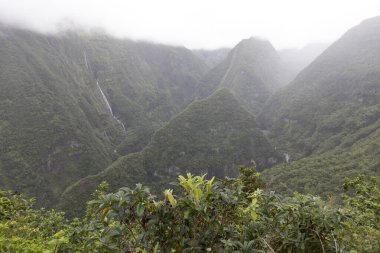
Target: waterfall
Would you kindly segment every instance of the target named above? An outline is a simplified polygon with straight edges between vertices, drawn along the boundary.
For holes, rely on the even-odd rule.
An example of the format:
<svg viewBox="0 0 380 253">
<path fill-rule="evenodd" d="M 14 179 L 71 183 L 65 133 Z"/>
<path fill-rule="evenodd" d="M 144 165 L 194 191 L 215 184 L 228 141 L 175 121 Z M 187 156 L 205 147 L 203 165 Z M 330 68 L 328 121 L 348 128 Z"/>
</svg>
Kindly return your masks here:
<svg viewBox="0 0 380 253">
<path fill-rule="evenodd" d="M 96 82 L 97 86 L 102 96 L 103 100 L 107 106 L 107 108 L 112 116 L 114 119 L 115 117 L 113 113 L 112 109 L 108 100 L 101 88 L 97 80 Z"/>
<path fill-rule="evenodd" d="M 87 52 L 83 51 L 84 59 L 87 70 L 89 70 L 87 58 L 86 53 Z"/>
<path fill-rule="evenodd" d="M 287 163 L 291 162 L 290 161 L 290 155 L 288 153 L 284 153 L 285 161 Z"/>
<path fill-rule="evenodd" d="M 121 120 L 117 119 L 119 118 L 114 117 L 114 118 L 119 124 L 120 126 L 121 124 L 121 128 L 122 127 L 124 132 L 126 132 L 125 126 L 124 125 Z"/>
<path fill-rule="evenodd" d="M 109 112 L 113 118 L 114 119 L 115 119 L 122 128 L 125 133 L 126 131 L 126 130 L 125 126 L 122 121 L 117 118 L 114 114 L 111 106 L 107 98 L 101 88 L 98 81 L 96 79 L 96 84 L 102 96 L 103 100 L 106 105 Z M 85 51 L 83 51 L 83 55 L 86 68 L 89 70 L 89 65 L 87 60 L 87 56 Z"/>
<path fill-rule="evenodd" d="M 105 103 L 111 115 L 119 124 L 123 129 L 125 133 L 126 131 L 124 124 L 115 116 L 108 100 L 101 88 L 97 80 L 96 82 L 97 86 L 102 96 L 103 100 Z"/>
</svg>

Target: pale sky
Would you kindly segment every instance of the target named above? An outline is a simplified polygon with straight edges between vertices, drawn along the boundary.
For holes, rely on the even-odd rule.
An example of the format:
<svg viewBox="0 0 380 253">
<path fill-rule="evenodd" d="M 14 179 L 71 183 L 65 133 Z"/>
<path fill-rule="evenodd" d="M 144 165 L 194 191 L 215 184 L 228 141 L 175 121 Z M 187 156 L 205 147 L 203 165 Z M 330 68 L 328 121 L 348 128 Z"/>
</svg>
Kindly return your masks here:
<svg viewBox="0 0 380 253">
<path fill-rule="evenodd" d="M 337 39 L 349 28 L 360 23 L 364 19 L 380 15 L 380 0 L 319 0 L 313 1 L 303 0 L 176 0 L 0 0 L 0 21 L 23 26 L 43 32 L 53 32 L 63 24 L 72 23 L 89 28 L 94 27 L 101 27 L 114 36 L 140 40 L 147 40 L 166 44 L 183 45 L 189 48 L 199 48 L 212 49 L 222 47 L 232 47 L 241 40 L 252 36 L 268 39 L 277 49 L 293 47 L 301 47 L 308 43 L 323 42 L 332 42 Z"/>
</svg>

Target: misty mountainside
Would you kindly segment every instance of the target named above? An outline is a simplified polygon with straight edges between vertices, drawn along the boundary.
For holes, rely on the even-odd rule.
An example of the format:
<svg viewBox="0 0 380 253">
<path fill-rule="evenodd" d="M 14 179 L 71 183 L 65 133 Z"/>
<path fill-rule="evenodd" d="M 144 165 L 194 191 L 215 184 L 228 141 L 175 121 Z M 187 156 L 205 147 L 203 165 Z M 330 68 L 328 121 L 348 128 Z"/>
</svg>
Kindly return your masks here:
<svg viewBox="0 0 380 253">
<path fill-rule="evenodd" d="M 215 67 L 222 62 L 226 58 L 228 54 L 231 50 L 230 48 L 219 48 L 221 49 L 210 50 L 200 49 L 192 50 L 193 53 L 197 56 L 211 69 Z"/>
<path fill-rule="evenodd" d="M 290 80 L 294 79 L 296 75 L 306 67 L 322 53 L 329 45 L 325 43 L 311 43 L 299 49 L 295 48 L 291 48 L 283 49 L 279 50 L 278 53 L 284 63 L 291 74 Z"/>
<path fill-rule="evenodd" d="M 340 39 L 332 45 L 319 57 L 297 76 L 295 80 L 282 90 L 276 93 L 268 102 L 260 118 L 263 125 L 270 133 L 277 145 L 283 149 L 290 149 L 293 153 L 308 154 L 320 153 L 337 148 L 349 148 L 357 141 L 368 136 L 372 132 L 370 125 L 377 124 L 380 114 L 380 87 L 379 83 L 380 77 L 380 18 L 378 17 L 363 22 L 350 30 Z"/>
<path fill-rule="evenodd" d="M 226 59 L 212 69 L 202 78 L 199 93 L 205 96 L 220 88 L 225 88 L 230 90 L 239 100 L 248 111 L 255 115 L 259 114 L 265 103 L 272 93 L 289 82 L 290 73 L 273 47 L 270 42 L 253 38 L 243 40 L 230 51 Z"/>
<path fill-rule="evenodd" d="M 379 137 L 380 121 L 380 17 L 366 20 L 346 33 L 303 71 L 286 87 L 274 95 L 268 102 L 259 119 L 268 136 L 278 148 L 279 152 L 286 152 L 296 159 L 307 156 L 306 158 L 299 160 L 285 166 L 279 166 L 265 172 L 275 188 L 282 190 L 286 188 L 290 191 L 295 190 L 306 192 L 323 193 L 328 194 L 336 191 L 339 184 L 345 177 L 359 173 L 379 175 L 380 161 Z"/>
<path fill-rule="evenodd" d="M 234 96 L 226 89 L 216 91 L 213 95 L 206 99 L 195 101 L 182 112 L 170 120 L 168 124 L 156 132 L 152 140 L 141 152 L 128 155 L 119 159 L 106 169 L 98 174 L 84 178 L 68 188 L 63 195 L 61 209 L 74 204 L 79 207 L 83 207 L 85 202 L 100 182 L 106 180 L 113 190 L 123 186 L 131 186 L 140 182 L 149 186 L 154 193 L 159 193 L 163 190 L 162 186 L 174 181 L 181 174 L 189 172 L 197 174 L 202 174 L 206 173 L 210 176 L 237 176 L 239 165 L 248 165 L 255 161 L 259 169 L 264 169 L 282 160 L 262 133 L 257 124 L 254 117 L 242 107 Z"/>
<path fill-rule="evenodd" d="M 187 49 L 182 47 L 176 47 L 126 40 L 119 40 L 106 36 L 95 36 L 86 41 L 86 52 L 89 68 L 103 88 L 115 115 L 123 122 L 126 127 L 127 132 L 124 144 L 119 146 L 118 151 L 123 154 L 140 150 L 148 143 L 153 133 L 167 122 L 171 117 L 185 108 L 196 97 L 199 81 L 208 68 L 204 62 Z"/>
<path fill-rule="evenodd" d="M 40 201 L 47 205 L 71 182 L 90 173 L 95 173 L 103 168 L 113 160 L 113 150 L 123 136 L 122 129 L 110 116 L 94 79 L 84 66 L 82 50 L 77 51 L 73 46 L 65 44 L 62 40 L 21 30 L 2 28 L 0 34 L 0 141 L 1 145 L 0 160 L 0 180 L 2 187 L 30 193 L 37 195 Z"/>
<path fill-rule="evenodd" d="M 115 39 L 102 34 L 87 34 L 79 32 L 68 32 L 57 35 L 45 35 L 20 29 L 1 26 L 0 31 L 0 161 L 0 183 L 2 187 L 32 194 L 37 197 L 38 204 L 51 205 L 67 186 L 79 179 L 91 174 L 95 174 L 106 167 L 120 155 L 140 150 L 150 139 L 155 130 L 161 127 L 171 116 L 180 111 L 192 101 L 198 81 L 208 67 L 189 50 L 179 47 L 174 47 Z"/>
</svg>

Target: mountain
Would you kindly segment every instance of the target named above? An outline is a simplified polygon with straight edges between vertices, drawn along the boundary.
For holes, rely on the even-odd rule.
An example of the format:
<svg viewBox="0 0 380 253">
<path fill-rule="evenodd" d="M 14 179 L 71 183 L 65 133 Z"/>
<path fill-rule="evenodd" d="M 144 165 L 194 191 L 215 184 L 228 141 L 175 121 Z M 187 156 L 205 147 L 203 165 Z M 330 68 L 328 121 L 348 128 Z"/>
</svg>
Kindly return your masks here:
<svg viewBox="0 0 380 253">
<path fill-rule="evenodd" d="M 122 132 L 117 123 L 112 120 L 98 90 L 94 79 L 83 67 L 81 63 L 82 55 L 77 53 L 72 47 L 63 45 L 59 39 L 35 34 L 30 32 L 2 27 L 0 35 L 0 141 L 1 145 L 0 160 L 0 183 L 2 187 L 38 195 L 38 201 L 48 205 L 60 191 L 73 181 L 90 173 L 95 173 L 103 168 L 113 160 L 113 149 L 118 143 L 117 139 L 122 136 Z"/>
<path fill-rule="evenodd" d="M 377 124 L 380 114 L 380 69 L 380 16 L 363 22 L 346 33 L 303 71 L 299 74 L 295 80 L 282 90 L 276 93 L 268 102 L 263 112 L 259 118 L 263 127 L 268 130 L 279 148 L 297 154 L 305 155 L 325 152 L 335 148 L 348 149 L 356 142 L 366 137 L 371 133 L 372 125 Z"/>
<path fill-rule="evenodd" d="M 225 88 L 230 90 L 242 103 L 247 110 L 256 115 L 260 112 L 265 102 L 273 92 L 277 90 L 289 81 L 290 75 L 278 54 L 271 44 L 267 41 L 257 39 L 253 38 L 249 38 L 242 41 L 230 51 L 226 59 L 207 73 L 201 81 L 200 90 L 199 94 L 207 95 L 220 88 Z"/>
<path fill-rule="evenodd" d="M 289 70 L 291 74 L 291 80 L 295 78 L 296 75 L 306 67 L 324 51 L 329 45 L 325 43 L 311 43 L 299 49 L 295 48 L 290 48 L 279 50 L 278 52 L 282 60 Z"/>
<path fill-rule="evenodd" d="M 83 207 L 84 202 L 90 195 L 101 181 L 105 180 L 109 182 L 113 190 L 126 185 L 131 186 L 139 182 L 149 185 L 156 193 L 162 190 L 161 186 L 175 180 L 178 175 L 187 172 L 198 174 L 208 173 L 209 176 L 236 176 L 238 166 L 243 165 L 249 165 L 253 159 L 260 169 L 273 165 L 279 160 L 278 155 L 261 132 L 253 116 L 245 110 L 227 89 L 219 90 L 207 99 L 196 101 L 175 117 L 164 127 L 157 131 L 149 144 L 143 151 L 126 156 L 119 159 L 105 170 L 96 175 L 85 177 L 67 189 L 63 195 L 61 208 L 70 210 L 69 206 Z"/>
<path fill-rule="evenodd" d="M 124 154 L 141 150 L 149 141 L 153 133 L 167 122 L 171 117 L 185 108 L 196 96 L 200 79 L 208 68 L 203 62 L 189 50 L 183 47 L 176 47 L 125 40 L 118 40 L 104 35 L 102 36 L 88 37 L 85 42 L 82 55 L 85 53 L 89 68 L 105 91 L 115 114 L 126 126 L 127 134 L 126 142 L 118 148 L 119 153 Z"/>
<path fill-rule="evenodd" d="M 208 67 L 189 50 L 182 47 L 173 47 L 115 39 L 104 34 L 92 34 L 81 32 L 67 32 L 55 35 L 46 35 L 1 25 L 0 31 L 0 184 L 2 188 L 11 189 L 37 196 L 37 204 L 47 206 L 54 205 L 57 198 L 66 187 L 79 179 L 91 174 L 95 174 L 105 168 L 120 155 L 141 150 L 150 140 L 152 134 L 173 116 L 187 106 L 191 102 L 200 79 Z"/>
<path fill-rule="evenodd" d="M 267 135 L 277 147 L 280 152 L 288 153 L 295 160 L 306 157 L 297 161 L 270 169 L 264 172 L 273 188 L 283 191 L 293 190 L 330 195 L 342 190 L 337 188 L 344 178 L 359 173 L 379 175 L 380 162 L 379 158 L 380 126 L 380 16 L 364 21 L 347 32 L 304 70 L 297 77 L 294 81 L 273 96 L 268 102 L 259 118 L 260 124 L 266 131 Z"/>
</svg>

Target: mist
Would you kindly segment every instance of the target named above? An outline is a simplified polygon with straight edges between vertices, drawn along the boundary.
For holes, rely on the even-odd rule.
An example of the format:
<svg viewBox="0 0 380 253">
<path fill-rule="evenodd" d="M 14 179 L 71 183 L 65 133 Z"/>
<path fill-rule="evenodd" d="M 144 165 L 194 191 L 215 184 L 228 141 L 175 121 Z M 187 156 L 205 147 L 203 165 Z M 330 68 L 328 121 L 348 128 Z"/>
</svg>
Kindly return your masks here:
<svg viewBox="0 0 380 253">
<path fill-rule="evenodd" d="M 174 45 L 182 45 L 192 49 L 213 49 L 225 47 L 232 47 L 242 39 L 253 36 L 268 39 L 277 49 L 288 48 L 300 48 L 309 43 L 329 43 L 337 39 L 349 28 L 358 24 L 361 20 L 379 15 L 380 3 L 374 0 L 354 1 L 303 1 L 299 0 L 283 1 L 250 1 L 246 0 L 230 1 L 218 1 L 214 0 L 206 1 L 195 0 L 189 1 L 168 0 L 156 1 L 143 0 L 139 1 L 97 0 L 69 0 L 65 1 L 51 0 L 0 0 L 0 22 L 45 33 L 54 33 L 72 27 L 88 30 L 101 28 L 115 37 L 150 41 Z"/>
</svg>

